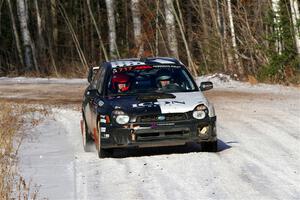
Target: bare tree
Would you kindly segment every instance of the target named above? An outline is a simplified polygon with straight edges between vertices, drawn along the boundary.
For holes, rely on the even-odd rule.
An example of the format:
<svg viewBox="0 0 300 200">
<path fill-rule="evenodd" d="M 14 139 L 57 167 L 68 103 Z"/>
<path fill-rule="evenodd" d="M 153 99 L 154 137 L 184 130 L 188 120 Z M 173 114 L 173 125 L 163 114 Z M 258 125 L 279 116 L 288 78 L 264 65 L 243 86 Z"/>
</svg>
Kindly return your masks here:
<svg viewBox="0 0 300 200">
<path fill-rule="evenodd" d="M 4 3 L 4 0 L 0 1 L 0 23 L 1 21 L 2 15 L 2 7 Z M 1 30 L 2 30 L 1 27 L 1 23 L 0 24 L 0 37 L 2 33 Z"/>
<path fill-rule="evenodd" d="M 227 0 L 228 12 L 229 19 L 230 25 L 230 29 L 232 42 L 232 46 L 234 51 L 234 56 L 238 66 L 238 71 L 240 75 L 244 75 L 244 68 L 242 67 L 239 59 L 237 46 L 236 39 L 235 30 L 234 28 L 233 17 L 231 5 L 231 0 Z"/>
<path fill-rule="evenodd" d="M 39 5 L 38 4 L 38 0 L 34 0 L 34 2 L 36 13 L 36 18 L 37 24 L 36 22 L 37 28 L 38 38 L 37 47 L 39 54 L 38 53 L 37 57 L 39 60 L 43 58 L 45 55 L 45 43 L 42 33 L 42 27 L 43 29 L 42 23 L 42 19 L 40 13 Z"/>
<path fill-rule="evenodd" d="M 228 45 L 226 42 L 226 32 L 225 34 L 226 27 L 225 20 L 223 20 L 223 22 L 224 32 L 221 32 L 218 21 L 219 18 L 222 19 L 226 18 L 223 16 L 225 12 L 219 12 L 220 16 L 222 13 L 222 17 L 219 17 L 215 16 L 219 13 L 215 13 L 215 10 L 217 10 L 213 5 L 213 1 L 208 1 L 210 14 L 212 26 L 214 28 L 211 32 L 210 30 L 210 34 L 216 34 L 218 39 L 219 39 L 219 43 L 220 47 L 217 47 L 217 51 L 218 51 L 220 56 L 222 59 L 223 66 L 225 71 L 227 72 L 228 71 L 233 72 L 232 65 L 233 62 L 232 61 L 233 59 L 230 52 L 229 54 Z M 209 52 L 211 56 L 214 57 L 210 51 L 212 47 L 210 46 L 212 45 L 208 45 L 208 54 Z M 227 56 L 226 58 L 225 52 L 227 52 Z M 208 38 L 211 37 L 209 34 Z M 228 65 L 227 67 L 227 62 L 228 60 Z M 225 6 L 222 7 L 225 9 Z M 206 20 L 204 17 L 204 21 Z"/>
<path fill-rule="evenodd" d="M 51 14 L 52 28 L 53 45 L 56 50 L 57 48 L 58 37 L 57 16 L 57 4 L 56 0 L 52 0 L 50 1 L 51 7 L 50 6 L 51 10 Z"/>
<path fill-rule="evenodd" d="M 40 42 L 43 40 L 42 37 L 43 39 L 42 34 L 42 26 L 40 13 L 38 4 L 38 0 L 34 0 L 35 7 L 36 11 L 37 28 L 38 36 Z"/>
<path fill-rule="evenodd" d="M 300 56 L 300 32 L 299 27 L 300 19 L 299 8 L 298 1 L 296 0 L 290 0 L 291 11 L 292 19 L 294 30 L 294 34 L 296 46 L 298 54 L 299 58 Z"/>
<path fill-rule="evenodd" d="M 82 64 L 85 69 L 88 69 L 88 65 L 86 59 L 79 42 L 77 36 L 66 12 L 61 2 L 59 0 L 58 4 L 60 6 L 58 7 L 64 19 L 69 30 L 73 40 L 76 47 L 77 52 L 79 57 Z"/>
<path fill-rule="evenodd" d="M 156 1 L 156 10 L 155 25 L 155 56 L 158 56 L 159 52 L 158 48 L 159 42 L 159 9 L 160 11 L 159 6 L 160 5 L 159 2 L 161 1 L 157 0 Z"/>
<path fill-rule="evenodd" d="M 185 29 L 182 20 L 183 22 L 183 18 L 181 21 L 178 15 L 175 10 L 173 3 L 171 1 L 170 7 L 171 5 L 172 13 L 174 14 L 176 21 L 179 26 L 179 28 L 184 44 L 185 49 L 187 54 L 187 58 L 189 67 L 195 76 L 197 76 L 197 72 L 196 67 L 193 61 L 192 55 L 190 50 L 189 47 L 185 34 L 184 29 Z M 176 4 L 179 5 L 179 4 L 180 3 Z M 181 7 L 177 8 L 180 9 L 180 8 Z"/>
<path fill-rule="evenodd" d="M 178 47 L 176 35 L 175 19 L 173 9 L 174 8 L 172 0 L 166 0 L 162 2 L 164 2 L 165 16 L 165 20 L 167 32 L 169 48 L 171 52 L 172 56 L 178 58 Z"/>
<path fill-rule="evenodd" d="M 9 0 L 7 0 L 7 2 L 9 10 L 11 20 L 12 24 L 13 31 L 15 40 L 18 53 L 19 60 L 22 66 L 22 67 L 26 67 L 24 65 L 22 49 L 21 46 L 19 36 L 16 25 L 14 16 L 11 4 L 11 1 Z"/>
<path fill-rule="evenodd" d="M 138 51 L 137 52 L 137 56 L 140 57 L 143 53 L 144 50 L 142 38 L 142 34 L 141 29 L 142 31 L 141 17 L 139 5 L 139 0 L 131 0 L 131 5 L 132 17 L 133 21 L 134 35 L 135 47 L 136 47 Z"/>
<path fill-rule="evenodd" d="M 100 31 L 97 24 L 91 9 L 90 2 L 90 0 L 86 0 L 87 2 L 87 4 L 89 12 L 90 15 L 94 26 L 97 33 L 98 38 L 100 43 L 101 48 L 103 52 L 105 60 L 108 61 L 108 58 L 106 50 L 104 46 L 103 41 L 101 36 Z"/>
<path fill-rule="evenodd" d="M 114 0 L 105 0 L 107 9 L 108 26 L 109 28 L 109 44 L 110 54 L 110 58 L 113 59 L 117 57 L 116 55 L 117 51 L 116 36 L 116 27 L 115 22 L 114 5 Z"/>
<path fill-rule="evenodd" d="M 30 34 L 28 27 L 28 23 L 27 21 L 28 17 L 27 15 L 25 2 L 27 1 L 21 0 L 17 0 L 17 6 L 18 14 L 20 25 L 20 30 L 22 34 L 23 41 L 25 62 L 26 70 L 30 71 L 33 69 L 35 69 L 38 73 L 39 71 L 39 69 L 37 65 L 34 49 L 34 47 Z"/>
<path fill-rule="evenodd" d="M 280 4 L 279 6 L 280 0 L 272 0 L 272 7 L 274 14 L 274 22 L 276 38 L 276 44 L 275 42 L 277 52 L 280 54 L 282 54 L 282 44 L 280 40 L 281 36 L 280 19 L 280 13 L 279 15 L 280 9 Z"/>
</svg>

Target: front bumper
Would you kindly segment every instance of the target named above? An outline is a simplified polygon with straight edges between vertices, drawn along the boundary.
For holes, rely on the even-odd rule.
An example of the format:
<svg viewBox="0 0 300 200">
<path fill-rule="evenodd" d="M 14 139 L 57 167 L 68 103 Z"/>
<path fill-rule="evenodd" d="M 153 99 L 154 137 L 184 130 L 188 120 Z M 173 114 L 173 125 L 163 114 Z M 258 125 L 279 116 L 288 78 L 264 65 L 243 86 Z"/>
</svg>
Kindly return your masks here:
<svg viewBox="0 0 300 200">
<path fill-rule="evenodd" d="M 196 120 L 196 119 L 173 122 L 168 122 L 140 123 L 133 123 L 123 127 L 110 125 L 106 126 L 106 131 L 101 133 L 101 145 L 103 149 L 111 148 L 134 147 L 149 147 L 168 146 L 172 146 L 183 145 L 189 142 L 217 141 L 216 126 L 216 117 L 207 117 L 202 120 Z M 203 128 L 206 128 L 205 134 L 201 133 L 201 129 L 204 133 Z"/>
</svg>

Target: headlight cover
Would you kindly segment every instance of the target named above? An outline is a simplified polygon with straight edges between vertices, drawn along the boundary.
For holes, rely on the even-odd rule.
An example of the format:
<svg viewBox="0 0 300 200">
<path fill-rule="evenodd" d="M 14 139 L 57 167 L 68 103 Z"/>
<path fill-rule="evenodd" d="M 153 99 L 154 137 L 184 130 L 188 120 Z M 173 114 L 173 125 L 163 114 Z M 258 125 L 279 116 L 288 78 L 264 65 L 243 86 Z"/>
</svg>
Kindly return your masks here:
<svg viewBox="0 0 300 200">
<path fill-rule="evenodd" d="M 118 124 L 123 125 L 128 123 L 130 119 L 130 117 L 121 110 L 115 110 L 111 113 L 113 114 L 113 118 L 115 118 L 115 120 Z"/>
<path fill-rule="evenodd" d="M 208 111 L 207 107 L 205 105 L 201 104 L 201 105 L 196 106 L 193 112 L 193 117 L 196 119 L 203 119 L 205 118 Z"/>
<path fill-rule="evenodd" d="M 116 117 L 116 121 L 117 123 L 122 125 L 128 123 L 130 118 L 129 117 L 128 115 L 119 115 Z"/>
</svg>

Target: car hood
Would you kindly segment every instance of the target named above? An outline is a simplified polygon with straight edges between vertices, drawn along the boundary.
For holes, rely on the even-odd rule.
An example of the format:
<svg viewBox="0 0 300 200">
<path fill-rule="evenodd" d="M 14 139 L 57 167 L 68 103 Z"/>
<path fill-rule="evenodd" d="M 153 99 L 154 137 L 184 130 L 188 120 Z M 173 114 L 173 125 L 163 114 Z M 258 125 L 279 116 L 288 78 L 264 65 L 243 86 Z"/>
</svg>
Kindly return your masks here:
<svg viewBox="0 0 300 200">
<path fill-rule="evenodd" d="M 205 104 L 211 111 L 211 106 L 207 100 L 204 96 L 199 90 L 195 92 L 188 92 L 172 93 L 174 96 L 174 98 L 170 98 L 146 99 L 140 100 L 135 96 L 121 96 L 113 97 L 109 102 L 113 109 L 120 109 L 129 114 L 156 113 L 166 114 L 167 113 L 182 113 L 192 111 L 196 106 L 200 104 Z M 212 113 L 210 111 L 210 116 Z"/>
</svg>

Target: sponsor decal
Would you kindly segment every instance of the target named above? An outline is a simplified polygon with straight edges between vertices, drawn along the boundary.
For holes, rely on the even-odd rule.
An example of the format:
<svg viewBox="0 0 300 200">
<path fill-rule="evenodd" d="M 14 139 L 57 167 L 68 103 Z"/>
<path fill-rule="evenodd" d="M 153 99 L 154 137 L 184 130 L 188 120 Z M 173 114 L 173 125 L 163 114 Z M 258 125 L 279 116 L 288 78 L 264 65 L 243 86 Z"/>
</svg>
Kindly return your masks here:
<svg viewBox="0 0 300 200">
<path fill-rule="evenodd" d="M 176 124 L 174 123 L 160 123 L 152 122 L 150 127 L 151 129 L 155 129 L 159 127 L 160 126 L 173 126 Z"/>
<path fill-rule="evenodd" d="M 157 68 L 181 68 L 181 66 L 179 65 L 155 65 L 152 67 Z"/>
<path fill-rule="evenodd" d="M 139 65 L 145 65 L 145 63 L 141 61 L 118 61 L 116 62 L 111 62 L 112 68 L 126 67 L 130 66 Z"/>
<path fill-rule="evenodd" d="M 160 59 L 158 58 L 152 61 L 163 64 L 176 64 L 172 61 L 163 59 Z"/>
<path fill-rule="evenodd" d="M 101 107 L 104 105 L 104 102 L 101 100 L 98 101 L 98 106 Z"/>
<path fill-rule="evenodd" d="M 176 124 L 174 123 L 159 123 L 156 125 L 163 126 L 172 126 Z"/>
<path fill-rule="evenodd" d="M 112 71 L 115 75 L 115 73 L 119 73 L 131 71 L 136 70 L 148 70 L 153 68 L 153 66 L 145 65 L 139 65 L 137 66 L 121 66 L 113 69 Z"/>
<path fill-rule="evenodd" d="M 145 102 L 136 104 L 132 104 L 133 109 L 134 108 L 149 107 L 149 108 L 152 107 L 162 106 L 166 105 L 170 105 L 179 104 L 183 105 L 186 103 L 183 101 L 161 101 L 157 102 Z"/>
<path fill-rule="evenodd" d="M 106 119 L 101 118 L 100 121 L 102 123 L 106 123 Z"/>
<path fill-rule="evenodd" d="M 101 127 L 100 130 L 102 132 L 106 132 L 106 127 Z"/>
</svg>

